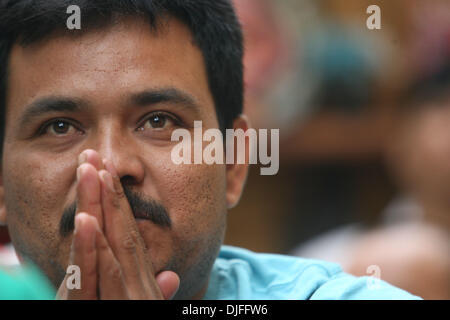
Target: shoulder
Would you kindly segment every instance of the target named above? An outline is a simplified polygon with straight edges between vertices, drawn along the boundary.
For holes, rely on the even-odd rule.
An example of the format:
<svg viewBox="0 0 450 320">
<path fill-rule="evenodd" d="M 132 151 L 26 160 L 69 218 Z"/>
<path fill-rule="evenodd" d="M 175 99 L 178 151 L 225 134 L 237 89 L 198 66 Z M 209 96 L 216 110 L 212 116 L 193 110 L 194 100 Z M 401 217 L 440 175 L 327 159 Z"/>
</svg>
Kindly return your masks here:
<svg viewBox="0 0 450 320">
<path fill-rule="evenodd" d="M 223 246 L 213 268 L 207 293 L 204 299 L 296 299 L 354 299 L 377 298 L 396 299 L 406 299 L 414 297 L 401 290 L 382 283 L 383 289 L 377 293 L 369 294 L 371 290 L 367 288 L 367 279 L 354 277 L 344 273 L 339 265 L 323 261 L 275 254 L 256 253 L 245 249 L 227 246 Z"/>
</svg>

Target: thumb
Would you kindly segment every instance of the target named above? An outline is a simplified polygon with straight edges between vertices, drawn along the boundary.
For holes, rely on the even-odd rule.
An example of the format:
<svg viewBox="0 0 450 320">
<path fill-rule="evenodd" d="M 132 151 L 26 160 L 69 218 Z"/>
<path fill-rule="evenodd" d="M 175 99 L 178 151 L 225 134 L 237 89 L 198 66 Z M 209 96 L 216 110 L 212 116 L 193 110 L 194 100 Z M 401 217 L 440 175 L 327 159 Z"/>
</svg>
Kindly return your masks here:
<svg viewBox="0 0 450 320">
<path fill-rule="evenodd" d="M 180 279 L 178 275 L 174 272 L 170 271 L 163 271 L 156 276 L 156 280 L 159 287 L 163 295 L 164 299 L 168 300 L 172 299 L 175 295 L 179 288 L 180 283 Z"/>
</svg>

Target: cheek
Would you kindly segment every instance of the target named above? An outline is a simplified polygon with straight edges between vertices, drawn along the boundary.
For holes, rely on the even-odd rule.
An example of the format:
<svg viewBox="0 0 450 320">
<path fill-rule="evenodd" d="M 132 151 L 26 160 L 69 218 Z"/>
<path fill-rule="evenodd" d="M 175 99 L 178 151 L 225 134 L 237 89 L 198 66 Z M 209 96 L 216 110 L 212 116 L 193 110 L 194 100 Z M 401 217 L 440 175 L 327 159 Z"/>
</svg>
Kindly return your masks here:
<svg viewBox="0 0 450 320">
<path fill-rule="evenodd" d="M 156 192 L 158 200 L 165 206 L 169 213 L 172 221 L 172 227 L 170 231 L 156 227 L 148 223 L 143 223 L 139 225 L 141 233 L 147 246 L 156 270 L 164 267 L 168 267 L 182 274 L 191 266 L 205 261 L 215 255 L 217 246 L 221 244 L 225 227 L 226 212 L 225 183 L 225 166 L 189 165 L 174 165 L 169 161 L 160 161 L 155 159 L 152 163 L 152 172 L 148 178 Z"/>
<path fill-rule="evenodd" d="M 174 220 L 174 224 L 184 225 L 184 232 L 198 232 L 215 226 L 224 214 L 226 210 L 225 185 L 225 167 L 216 165 L 215 166 L 201 165 L 181 165 L 174 168 L 172 177 L 166 177 L 167 184 L 166 191 L 167 202 Z"/>
<path fill-rule="evenodd" d="M 6 176 L 8 184 L 5 188 L 12 197 L 20 198 L 17 204 L 26 206 L 34 211 L 45 212 L 47 220 L 55 220 L 56 216 L 54 213 L 60 214 L 62 212 L 53 212 L 57 209 L 61 211 L 68 200 L 69 193 L 73 200 L 74 198 L 76 167 L 68 165 L 71 163 L 63 159 L 36 159 L 30 155 L 25 161 L 13 158 L 8 163 Z M 24 213 L 37 220 L 41 220 L 39 216 L 34 212 L 29 211 Z"/>
<path fill-rule="evenodd" d="M 199 242 L 208 241 L 210 237 L 214 237 L 223 226 L 226 215 L 226 200 L 225 193 L 226 189 L 225 170 L 225 166 L 217 165 L 175 165 L 168 161 L 160 166 L 160 175 L 154 177 L 154 182 L 158 191 L 158 196 L 169 212 L 173 223 L 172 238 L 176 245 L 187 245 L 188 242 Z"/>
<path fill-rule="evenodd" d="M 55 159 L 38 159 L 29 156 L 27 157 L 10 157 L 4 165 L 5 202 L 8 218 L 8 223 L 13 240 L 19 251 L 34 260 L 57 259 L 61 239 L 59 235 L 59 222 L 63 209 L 75 196 L 69 197 L 75 190 L 72 186 L 74 182 L 66 161 L 55 161 Z"/>
</svg>

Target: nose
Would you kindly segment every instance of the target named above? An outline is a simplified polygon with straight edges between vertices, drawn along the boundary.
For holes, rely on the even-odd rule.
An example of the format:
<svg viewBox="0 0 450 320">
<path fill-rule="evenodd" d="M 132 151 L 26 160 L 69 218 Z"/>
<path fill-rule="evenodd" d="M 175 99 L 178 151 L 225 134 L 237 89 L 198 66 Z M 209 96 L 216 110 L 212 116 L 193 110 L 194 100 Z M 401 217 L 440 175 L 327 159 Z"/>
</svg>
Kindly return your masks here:
<svg viewBox="0 0 450 320">
<path fill-rule="evenodd" d="M 145 174 L 145 167 L 141 155 L 142 146 L 139 146 L 138 143 L 133 136 L 133 133 L 119 126 L 110 125 L 101 129 L 97 138 L 97 150 L 103 159 L 109 159 L 114 165 L 121 180 L 124 185 L 137 185 L 143 182 Z"/>
</svg>

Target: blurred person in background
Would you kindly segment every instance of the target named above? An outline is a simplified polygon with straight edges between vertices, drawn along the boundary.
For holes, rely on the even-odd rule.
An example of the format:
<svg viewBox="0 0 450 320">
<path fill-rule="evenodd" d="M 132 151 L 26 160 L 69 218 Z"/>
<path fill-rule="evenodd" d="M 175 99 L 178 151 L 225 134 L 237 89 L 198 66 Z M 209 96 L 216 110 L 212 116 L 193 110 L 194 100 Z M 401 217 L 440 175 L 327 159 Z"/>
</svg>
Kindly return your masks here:
<svg viewBox="0 0 450 320">
<path fill-rule="evenodd" d="M 233 0 L 234 5 L 243 29 L 245 50 L 244 61 L 245 70 L 244 74 L 245 90 L 245 110 L 255 128 L 281 128 L 286 131 L 291 123 L 307 112 L 308 106 L 304 101 L 308 95 L 309 83 L 304 77 L 304 73 L 299 71 L 300 67 L 298 59 L 300 41 L 300 25 L 292 21 L 299 16 L 292 17 L 292 11 L 289 16 L 286 11 L 290 7 L 287 0 L 280 1 L 264 0 Z"/>
<path fill-rule="evenodd" d="M 413 5 L 403 1 L 395 1 L 381 5 L 384 26 L 381 31 L 368 31 L 365 27 L 367 1 L 353 1 L 325 0 L 311 4 L 307 1 L 295 2 L 304 10 L 295 13 L 298 20 L 309 21 L 296 33 L 288 32 L 289 14 L 280 22 L 277 11 L 290 6 L 290 1 L 267 1 L 235 0 L 246 38 L 246 107 L 251 120 L 259 127 L 280 127 L 282 135 L 281 158 L 283 165 L 278 177 L 259 177 L 255 174 L 249 177 L 249 188 L 243 198 L 243 204 L 230 216 L 231 224 L 228 240 L 233 243 L 243 243 L 259 250 L 286 250 L 290 243 L 304 243 L 292 252 L 297 255 L 339 262 L 347 270 L 359 275 L 367 275 L 367 267 L 377 263 L 369 261 L 370 253 L 382 254 L 387 242 L 381 241 L 384 235 L 392 239 L 391 256 L 404 258 L 405 267 L 394 259 L 394 268 L 381 255 L 376 259 L 381 266 L 382 278 L 429 298 L 447 298 L 446 254 L 445 237 L 438 223 L 406 223 L 423 215 L 421 206 L 409 196 L 404 198 L 401 194 L 388 204 L 396 189 L 389 185 L 391 179 L 383 163 L 385 140 L 391 145 L 388 152 L 391 161 L 394 153 L 391 125 L 404 127 L 407 121 L 395 112 L 398 97 L 410 79 L 420 73 L 435 72 L 444 58 L 441 50 L 445 26 L 449 24 L 448 1 L 417 2 Z M 244 213 L 255 227 L 250 230 L 239 224 Z M 371 232 L 380 219 L 384 228 L 380 231 Z M 401 158 L 399 168 L 405 165 L 409 157 L 406 153 Z M 409 247 L 396 239 L 408 235 Z M 417 268 L 429 274 L 419 279 Z M 403 223 L 388 228 L 395 221 Z M 427 263 L 435 260 L 433 267 Z M 388 207 L 380 212 L 387 202 Z M 285 76 L 294 73 L 298 76 Z M 407 13 L 399 17 L 400 12 Z"/>
<path fill-rule="evenodd" d="M 309 106 L 306 102 L 310 91 L 309 84 L 299 62 L 301 31 L 301 24 L 304 19 L 300 19 L 299 13 L 309 12 L 310 8 L 306 6 L 310 1 L 294 2 L 298 4 L 303 3 L 301 10 L 290 5 L 289 1 L 255 0 L 233 0 L 243 29 L 245 50 L 244 58 L 245 112 L 254 128 L 272 129 L 280 129 L 280 135 L 284 136 L 297 121 L 309 113 Z M 243 245 L 257 251 L 282 252 L 285 245 L 284 217 L 289 213 L 291 187 L 289 172 L 283 170 L 274 176 L 261 176 L 257 166 L 251 166 L 246 190 L 239 206 L 232 210 L 229 216 L 226 242 L 235 245 Z M 242 227 L 249 224 L 253 225 L 251 229 Z"/>
<path fill-rule="evenodd" d="M 379 128 L 378 150 L 387 160 L 388 171 L 398 190 L 393 200 L 378 214 L 374 224 L 369 225 L 359 219 L 331 229 L 327 232 L 312 237 L 291 252 L 296 255 L 338 262 L 349 272 L 358 275 L 370 273 L 370 266 L 380 267 L 382 278 L 427 299 L 449 299 L 450 282 L 449 213 L 449 172 L 450 154 L 449 150 L 450 126 L 448 95 L 450 91 L 448 83 L 450 24 L 450 6 L 448 1 L 435 0 L 427 2 L 415 1 L 413 6 L 409 1 L 404 8 L 402 40 L 390 37 L 393 43 L 399 44 L 396 54 L 391 56 L 401 66 L 397 81 L 393 81 L 384 73 L 391 69 L 385 65 L 381 66 L 381 84 L 386 87 L 386 82 L 391 82 L 395 90 L 390 92 L 387 102 L 395 106 L 400 104 L 399 95 L 414 79 L 422 78 L 407 94 L 409 98 L 404 109 L 397 112 L 394 107 L 388 114 L 387 123 Z M 321 126 L 322 140 L 331 140 L 330 148 L 321 148 L 318 140 L 314 143 L 306 144 L 301 141 L 308 141 L 307 135 L 302 138 L 302 129 L 290 142 L 297 142 L 298 148 L 291 149 L 291 154 L 301 154 L 305 150 L 304 146 L 329 154 L 343 152 L 347 146 L 358 141 L 367 145 L 355 131 L 348 136 L 349 144 L 343 140 L 338 144 L 339 137 L 337 127 L 330 121 Z M 351 6 L 357 7 L 357 12 L 362 12 L 355 1 L 322 1 L 337 11 L 341 15 L 347 16 Z M 342 72 L 344 80 L 335 87 L 331 86 L 331 92 L 352 80 L 353 74 Z M 337 188 L 333 190 L 340 199 L 349 192 Z M 391 15 L 396 11 L 388 11 L 383 3 L 381 7 L 384 16 Z M 365 91 L 356 92 L 357 86 L 343 92 L 356 95 Z M 344 67 L 335 56 L 331 59 L 340 69 Z M 375 197 L 379 192 L 373 187 L 371 192 Z M 340 219 L 341 212 L 337 211 L 335 219 Z M 337 97 L 341 99 L 346 97 L 338 92 Z M 347 132 L 352 132 L 349 125 Z M 324 197 L 324 204 L 329 199 Z M 349 177 L 336 177 L 345 179 Z"/>
<path fill-rule="evenodd" d="M 365 40 L 366 35 L 353 25 L 329 22 L 317 13 L 316 2 L 308 1 L 278 1 L 234 0 L 244 31 L 246 51 L 244 60 L 246 92 L 245 109 L 253 125 L 258 128 L 280 128 L 282 170 L 274 177 L 261 177 L 255 168 L 251 169 L 248 181 L 249 187 L 243 196 L 242 203 L 230 216 L 230 227 L 226 237 L 229 243 L 249 246 L 255 250 L 285 252 L 294 244 L 327 229 L 354 219 L 358 171 L 351 162 L 355 159 L 370 159 L 378 151 L 380 138 L 384 131 L 379 129 L 383 124 L 371 105 L 377 89 L 374 79 L 379 73 L 385 43 L 377 37 L 377 41 Z M 252 225 L 251 231 L 242 227 L 241 219 L 244 215 Z"/>
<path fill-rule="evenodd" d="M 282 137 L 280 148 L 283 169 L 289 172 L 292 180 L 291 187 L 293 196 L 285 226 L 288 250 L 299 243 L 307 241 L 322 233 L 356 221 L 372 223 L 373 217 L 384 206 L 383 202 L 386 197 L 386 177 L 381 159 L 383 141 L 386 137 L 391 105 L 385 101 L 390 95 L 398 65 L 399 49 L 392 46 L 394 36 L 385 19 L 382 32 L 372 32 L 365 27 L 366 5 L 357 1 L 318 1 L 314 22 L 305 27 L 298 62 L 307 82 L 298 82 L 297 87 L 307 86 L 311 89 L 307 101 L 310 111 L 301 118 L 295 118 L 296 122 Z"/>
<path fill-rule="evenodd" d="M 379 265 L 383 279 L 414 293 L 419 294 L 426 299 L 450 299 L 450 117 L 450 58 L 439 72 L 430 78 L 420 82 L 412 88 L 409 98 L 399 114 L 396 128 L 387 152 L 388 163 L 401 191 L 398 197 L 393 200 L 383 213 L 384 226 L 360 236 L 346 270 L 356 275 L 365 274 L 368 265 Z"/>
<path fill-rule="evenodd" d="M 396 114 L 386 149 L 386 159 L 393 178 L 397 184 L 399 193 L 381 214 L 382 222 L 378 228 L 368 229 L 359 224 L 350 225 L 330 232 L 316 238 L 296 249 L 294 254 L 339 262 L 347 272 L 357 275 L 367 274 L 371 266 L 378 267 L 381 278 L 426 299 L 450 299 L 450 123 L 450 50 L 445 49 L 449 57 L 440 65 L 433 67 L 433 74 L 425 73 L 420 80 L 407 91 L 407 99 Z"/>
</svg>

